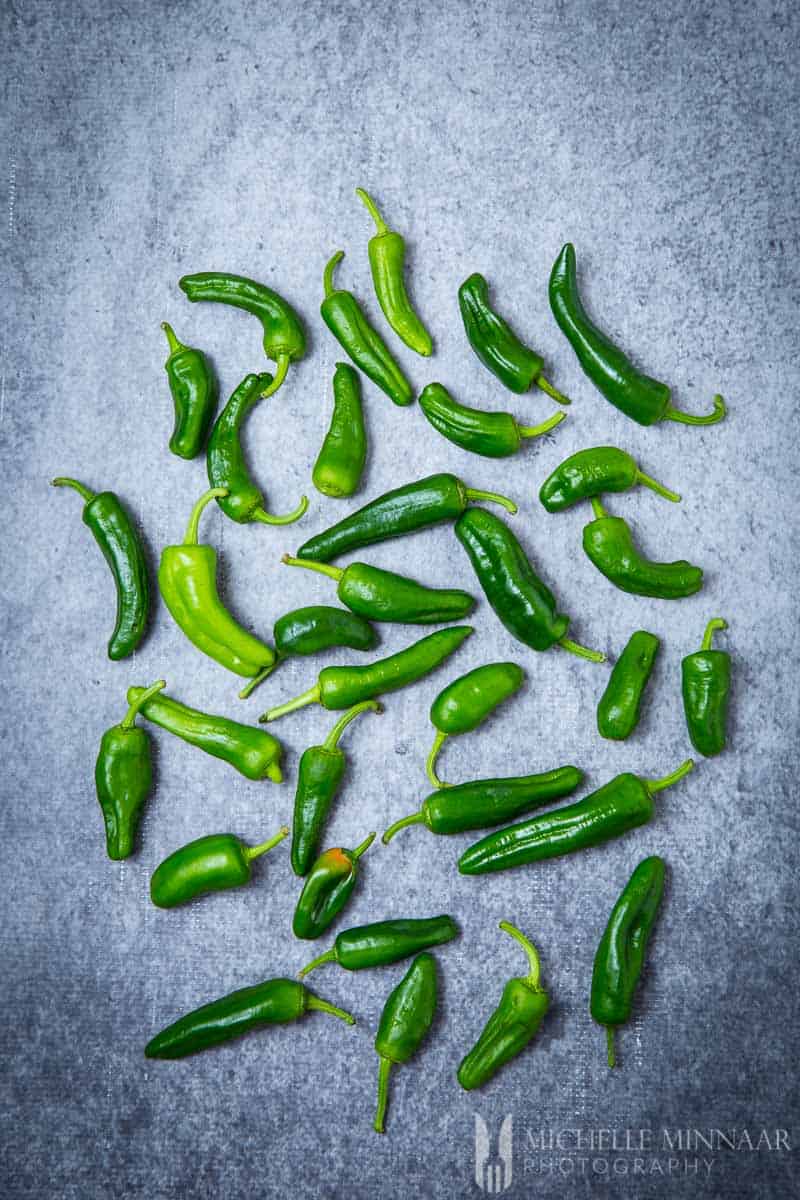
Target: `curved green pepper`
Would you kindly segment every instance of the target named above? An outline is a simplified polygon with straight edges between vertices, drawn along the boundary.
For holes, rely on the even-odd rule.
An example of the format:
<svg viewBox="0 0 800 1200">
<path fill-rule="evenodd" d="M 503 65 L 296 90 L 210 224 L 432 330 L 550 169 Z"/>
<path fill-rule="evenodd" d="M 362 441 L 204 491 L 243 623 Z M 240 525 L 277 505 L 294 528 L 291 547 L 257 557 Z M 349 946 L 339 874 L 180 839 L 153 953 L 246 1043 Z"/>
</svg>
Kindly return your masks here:
<svg viewBox="0 0 800 1200">
<path fill-rule="evenodd" d="M 435 789 L 447 786 L 436 776 L 435 765 L 437 757 L 447 737 L 460 735 L 474 730 L 502 703 L 519 690 L 524 680 L 524 672 L 515 662 L 487 663 L 453 680 L 435 697 L 430 710 L 430 719 L 437 732 L 426 762 L 426 773 Z"/>
<path fill-rule="evenodd" d="M 660 496 L 674 502 L 680 502 L 680 496 L 640 470 L 633 457 L 621 449 L 610 446 L 599 446 L 582 450 L 568 457 L 546 479 L 539 492 L 539 499 L 549 513 L 564 511 L 579 501 L 608 492 L 624 492 L 639 484 L 647 487 Z"/>
<path fill-rule="evenodd" d="M 307 606 L 287 613 L 277 619 L 273 626 L 273 637 L 276 655 L 275 666 L 290 657 L 312 655 L 333 647 L 343 646 L 364 651 L 374 648 L 377 642 L 377 635 L 370 623 L 354 613 L 339 608 L 327 606 Z M 239 697 L 245 700 L 264 677 L 263 673 L 254 679 L 239 692 Z"/>
<path fill-rule="evenodd" d="M 711 649 L 714 631 L 727 629 L 727 623 L 721 618 L 714 618 L 707 624 L 700 650 L 682 659 L 682 691 L 684 711 L 691 741 L 696 750 L 707 757 L 720 753 L 726 746 L 726 724 L 731 675 L 731 659 L 727 652 Z"/>
<path fill-rule="evenodd" d="M 558 412 L 537 426 L 521 426 L 510 413 L 480 410 L 458 403 L 441 383 L 433 382 L 425 387 L 419 397 L 420 407 L 431 425 L 449 441 L 470 452 L 487 457 L 505 457 L 515 454 L 520 448 L 523 439 L 535 438 L 548 433 L 566 418 L 566 413 Z"/>
<path fill-rule="evenodd" d="M 111 492 L 94 493 L 73 478 L 59 477 L 52 480 L 52 486 L 66 486 L 75 490 L 84 499 L 83 520 L 91 531 L 109 567 L 115 583 L 117 603 L 115 626 L 108 644 L 108 657 L 114 661 L 128 657 L 139 645 L 145 632 L 150 602 L 150 590 L 147 566 L 141 539 L 130 516 L 117 496 Z"/>
<path fill-rule="evenodd" d="M 432 343 L 430 335 L 413 309 L 406 290 L 404 277 L 405 247 L 404 239 L 398 232 L 390 230 L 382 218 L 373 200 L 364 189 L 356 188 L 356 194 L 362 201 L 375 222 L 377 231 L 368 244 L 368 252 L 374 288 L 380 305 L 386 319 L 392 329 L 408 347 L 422 356 L 430 356 L 432 352 Z"/>
<path fill-rule="evenodd" d="M 598 705 L 597 714 L 598 731 L 602 737 L 613 740 L 624 740 L 631 734 L 638 724 L 643 693 L 651 674 L 660 643 L 658 637 L 644 630 L 640 630 L 633 633 L 614 666 L 608 683 Z"/>
<path fill-rule="evenodd" d="M 404 978 L 390 994 L 383 1009 L 374 1044 L 379 1057 L 378 1102 L 373 1128 L 377 1133 L 384 1133 L 389 1081 L 392 1065 L 407 1063 L 417 1051 L 429 1031 L 435 1014 L 437 999 L 436 965 L 433 956 L 423 952 L 415 958 Z"/>
<path fill-rule="evenodd" d="M 671 393 L 667 385 L 636 370 L 625 354 L 599 329 L 590 320 L 583 306 L 577 284 L 576 257 L 573 245 L 567 242 L 560 252 L 553 266 L 549 283 L 549 295 L 552 312 L 560 328 L 572 346 L 585 373 L 607 400 L 626 415 L 645 426 L 667 419 L 691 425 L 710 425 L 722 420 L 727 411 L 721 395 L 714 396 L 712 413 L 703 417 L 695 417 L 675 409 L 670 402 Z"/>
<path fill-rule="evenodd" d="M 319 492 L 333 498 L 349 497 L 357 491 L 366 459 L 367 443 L 361 398 L 361 388 L 358 374 L 349 364 L 338 362 L 333 379 L 334 407 L 330 425 L 312 471 L 312 482 Z"/>
<path fill-rule="evenodd" d="M 347 903 L 357 882 L 359 859 L 372 843 L 376 835 L 373 831 L 356 849 L 333 848 L 324 852 L 312 866 L 306 878 L 295 910 L 292 929 L 296 937 L 308 940 L 317 938 L 324 933 Z"/>
<path fill-rule="evenodd" d="M 172 453 L 188 460 L 193 459 L 202 449 L 213 418 L 218 396 L 216 381 L 206 356 L 198 349 L 187 346 L 181 343 L 168 322 L 162 322 L 161 327 L 168 339 L 169 353 L 165 366 L 175 410 L 175 425 L 168 445 Z"/>
<path fill-rule="evenodd" d="M 133 853 L 142 808 L 150 793 L 152 785 L 152 768 L 150 738 L 147 731 L 135 725 L 135 717 L 145 701 L 166 686 L 165 680 L 159 680 L 143 692 L 139 700 L 131 703 L 123 720 L 110 728 L 103 734 L 95 767 L 96 793 L 104 819 L 107 853 L 111 860 L 125 859 Z"/>
<path fill-rule="evenodd" d="M 486 1024 L 475 1045 L 464 1058 L 458 1068 L 457 1076 L 462 1089 L 471 1090 L 483 1086 L 508 1062 L 519 1055 L 536 1035 L 549 1008 L 549 997 L 540 982 L 540 961 L 535 946 L 511 923 L 501 920 L 499 928 L 514 938 L 522 947 L 528 957 L 529 971 L 526 977 L 512 978 L 505 984 L 500 1002 Z"/>
<path fill-rule="evenodd" d="M 592 979 L 590 1009 L 593 1019 L 606 1027 L 608 1067 L 613 1068 L 616 1062 L 614 1042 L 615 1028 L 629 1021 L 633 997 L 642 971 L 648 942 L 662 897 L 665 871 L 665 864 L 661 858 L 652 856 L 639 863 L 614 907 L 595 956 Z"/>
<path fill-rule="evenodd" d="M 435 917 L 416 919 L 412 918 L 387 920 L 345 930 L 338 934 L 332 948 L 309 963 L 298 973 L 301 978 L 321 965 L 333 962 L 350 971 L 391 964 L 425 949 L 448 942 L 457 936 L 459 931 L 452 917 L 447 914 Z"/>
<path fill-rule="evenodd" d="M 273 837 L 254 847 L 249 846 L 230 833 L 209 835 L 196 839 L 174 851 L 155 869 L 150 882 L 150 894 L 153 904 L 164 909 L 179 906 L 199 896 L 244 885 L 250 881 L 252 861 L 278 845 L 289 833 L 289 826 L 283 826 Z"/>
<path fill-rule="evenodd" d="M 589 559 L 605 577 L 621 590 L 633 594 L 665 599 L 675 599 L 694 595 L 703 585 L 703 569 L 684 560 L 667 563 L 654 562 L 643 557 L 635 546 L 631 529 L 622 518 L 610 516 L 597 498 L 593 497 L 591 501 L 595 519 L 583 528 L 583 548 Z"/>
</svg>

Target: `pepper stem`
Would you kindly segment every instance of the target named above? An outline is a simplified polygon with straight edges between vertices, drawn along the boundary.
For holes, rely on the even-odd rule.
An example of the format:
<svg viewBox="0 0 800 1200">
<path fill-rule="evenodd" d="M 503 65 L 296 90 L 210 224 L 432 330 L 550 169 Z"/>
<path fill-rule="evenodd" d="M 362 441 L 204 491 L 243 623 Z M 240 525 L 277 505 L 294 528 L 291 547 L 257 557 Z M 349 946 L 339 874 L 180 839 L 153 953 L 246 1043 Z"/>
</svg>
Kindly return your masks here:
<svg viewBox="0 0 800 1200">
<path fill-rule="evenodd" d="M 666 789 L 674 784 L 691 772 L 695 765 L 694 760 L 690 758 L 682 763 L 676 770 L 669 775 L 657 780 L 646 780 L 645 783 L 649 792 L 654 793 Z"/>
<path fill-rule="evenodd" d="M 715 618 L 709 621 L 704 634 L 701 646 L 701 651 L 707 651 L 711 650 L 713 636 L 716 630 L 723 630 L 728 628 L 727 622 L 721 618 Z"/>
<path fill-rule="evenodd" d="M 247 699 L 252 693 L 274 670 L 280 660 L 277 655 L 273 662 L 267 665 L 251 679 L 248 682 L 240 691 L 237 696 L 241 699 Z"/>
<path fill-rule="evenodd" d="M 548 432 L 557 426 L 565 419 L 567 414 L 561 412 L 557 412 L 550 418 L 535 427 L 517 425 L 517 431 L 520 437 L 525 438 L 532 438 L 540 436 Z"/>
<path fill-rule="evenodd" d="M 94 499 L 96 494 L 92 492 L 82 484 L 76 480 L 68 477 L 56 477 L 51 482 L 52 486 L 60 487 L 65 486 L 72 488 L 80 494 L 86 503 L 90 502 Z"/>
<path fill-rule="evenodd" d="M 120 729 L 127 730 L 133 728 L 135 722 L 135 718 L 145 703 L 156 693 L 166 687 L 166 681 L 162 679 L 157 681 L 152 685 L 141 693 L 138 698 L 131 703 L 125 716 L 120 723 Z"/>
<path fill-rule="evenodd" d="M 473 488 L 467 487 L 464 489 L 467 500 L 484 500 L 497 503 L 506 509 L 510 514 L 515 515 L 518 511 L 518 506 L 510 499 L 500 494 Z"/>
<path fill-rule="evenodd" d="M 608 1066 L 612 1069 L 616 1067 L 615 1046 L 615 1027 L 608 1025 L 606 1029 L 607 1057 Z"/>
<path fill-rule="evenodd" d="M 281 559 L 281 562 L 286 565 L 302 567 L 328 576 L 338 582 L 344 574 L 344 570 L 324 563 L 317 562 L 313 560 L 307 560 L 294 557 L 288 554 L 284 554 Z"/>
<path fill-rule="evenodd" d="M 562 648 L 581 658 L 597 663 L 606 662 L 606 655 L 602 652 L 591 650 L 572 640 L 566 637 L 562 637 L 557 643 Z"/>
<path fill-rule="evenodd" d="M 390 1075 L 393 1064 L 391 1060 L 381 1055 L 379 1068 L 378 1087 L 378 1102 L 373 1127 L 376 1132 L 385 1133 L 385 1117 L 388 1099 L 388 1088 Z"/>
<path fill-rule="evenodd" d="M 270 381 L 265 390 L 260 393 L 260 399 L 265 399 L 277 392 L 285 380 L 290 362 L 290 355 L 283 353 L 279 353 L 275 359 L 276 365 L 276 369 L 274 377 L 270 377 Z"/>
<path fill-rule="evenodd" d="M 335 946 L 314 959 L 298 972 L 298 978 L 302 978 L 319 966 L 329 962 L 333 962 L 337 961 Z"/>
<path fill-rule="evenodd" d="M 377 712 L 383 711 L 380 703 L 374 700 L 367 700 L 355 705 L 346 711 L 337 721 L 330 731 L 322 746 L 324 750 L 329 752 L 335 749 L 346 727 L 358 716 L 367 709 Z"/>
<path fill-rule="evenodd" d="M 540 986 L 540 979 L 541 969 L 539 955 L 534 945 L 517 927 L 506 921 L 499 922 L 499 928 L 514 938 L 522 947 L 528 958 L 530 969 L 525 981 L 533 989 L 538 990 Z"/>
<path fill-rule="evenodd" d="M 334 292 L 333 280 L 334 272 L 338 264 L 344 258 L 344 250 L 338 250 L 329 260 L 325 268 L 323 277 L 324 295 L 326 299 Z"/>
<path fill-rule="evenodd" d="M 399 830 L 414 824 L 423 823 L 425 820 L 423 811 L 419 811 L 396 821 L 384 833 L 382 837 L 383 844 L 387 845 Z"/>
<path fill-rule="evenodd" d="M 549 396 L 558 403 L 565 405 L 571 405 L 571 399 L 558 391 L 544 376 L 540 375 L 535 380 L 536 385 Z"/>
<path fill-rule="evenodd" d="M 275 515 L 267 513 L 261 506 L 256 507 L 251 515 L 251 519 L 267 525 L 288 525 L 298 521 L 305 513 L 309 504 L 308 497 L 303 495 L 296 508 L 286 515 Z"/>
<path fill-rule="evenodd" d="M 318 682 L 305 692 L 284 704 L 268 710 L 258 718 L 258 723 L 266 723 L 312 703 L 320 703 L 320 686 Z"/>
<path fill-rule="evenodd" d="M 269 851 L 277 845 L 287 837 L 290 831 L 288 826 L 283 825 L 273 837 L 255 847 L 243 846 L 243 853 L 246 859 L 250 861 Z"/>
<path fill-rule="evenodd" d="M 161 323 L 161 327 L 167 337 L 170 357 L 174 354 L 182 350 L 186 349 L 186 346 L 178 339 L 169 323 L 165 321 Z"/>
<path fill-rule="evenodd" d="M 438 789 L 448 786 L 439 779 L 435 771 L 435 763 L 439 753 L 448 735 L 440 731 L 437 731 L 433 744 L 427 758 L 425 767 L 428 778 L 433 786 Z"/>
<path fill-rule="evenodd" d="M 352 1014 L 347 1011 L 337 1007 L 309 992 L 307 993 L 307 1006 L 308 1010 L 325 1012 L 337 1017 L 350 1025 L 356 1024 L 356 1021 Z"/>
<path fill-rule="evenodd" d="M 376 832 L 371 832 L 360 845 L 350 852 L 350 856 L 357 861 L 372 844 L 376 836 Z"/>
<path fill-rule="evenodd" d="M 183 542 L 184 545 L 190 546 L 198 544 L 198 532 L 200 516 L 212 499 L 226 497 L 230 489 L 219 487 L 210 489 L 200 497 L 192 509 Z"/>
<path fill-rule="evenodd" d="M 695 425 L 706 426 L 716 424 L 725 417 L 727 410 L 724 400 L 718 393 L 713 399 L 713 410 L 710 414 L 700 417 L 685 413 L 676 409 L 671 405 L 667 405 L 662 418 L 689 425 Z"/>
<path fill-rule="evenodd" d="M 662 497 L 673 502 L 680 502 L 681 496 L 660 483 L 637 468 L 635 477 L 638 482 L 649 488 Z"/>
<path fill-rule="evenodd" d="M 598 497 L 591 497 L 590 501 L 595 519 L 603 519 L 607 518 L 608 514 Z"/>
<path fill-rule="evenodd" d="M 375 222 L 377 229 L 377 236 L 381 236 L 391 232 L 382 217 L 374 201 L 368 193 L 363 188 L 356 188 L 356 194 L 365 206 Z"/>
</svg>

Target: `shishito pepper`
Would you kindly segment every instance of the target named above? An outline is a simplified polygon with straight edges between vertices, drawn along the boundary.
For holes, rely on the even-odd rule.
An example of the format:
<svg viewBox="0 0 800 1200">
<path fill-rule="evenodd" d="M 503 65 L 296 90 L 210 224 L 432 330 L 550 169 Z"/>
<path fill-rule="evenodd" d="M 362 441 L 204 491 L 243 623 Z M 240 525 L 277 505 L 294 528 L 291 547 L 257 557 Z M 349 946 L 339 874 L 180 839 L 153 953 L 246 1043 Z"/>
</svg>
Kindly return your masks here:
<svg viewBox="0 0 800 1200">
<path fill-rule="evenodd" d="M 625 740 L 638 725 L 642 696 L 651 674 L 660 643 L 658 637 L 644 630 L 640 630 L 633 633 L 614 666 L 608 683 L 598 705 L 597 714 L 598 731 L 602 737 L 614 740 Z"/>
<path fill-rule="evenodd" d="M 371 845 L 376 835 L 373 831 L 359 846 L 352 850 L 337 847 L 325 851 L 312 866 L 306 878 L 295 910 L 292 929 L 296 937 L 303 939 L 315 939 L 323 934 L 346 905 L 356 885 L 360 858 Z"/>
<path fill-rule="evenodd" d="M 150 738 L 147 731 L 135 725 L 136 715 L 147 700 L 166 686 L 165 680 L 159 680 L 147 689 L 143 689 L 140 697 L 129 705 L 128 712 L 120 723 L 111 727 L 103 734 L 95 768 L 96 790 L 104 821 L 108 856 L 113 860 L 121 860 L 132 854 L 142 809 L 152 787 L 152 767 Z"/>
<path fill-rule="evenodd" d="M 638 485 L 646 486 L 660 496 L 672 502 L 680 502 L 681 496 L 640 470 L 636 461 L 629 453 L 613 446 L 599 446 L 582 450 L 568 457 L 552 472 L 541 486 L 538 498 L 549 513 L 562 512 L 582 500 L 608 492 L 624 492 Z"/>
<path fill-rule="evenodd" d="M 188 460 L 193 459 L 202 449 L 215 412 L 217 401 L 217 388 L 216 381 L 207 358 L 200 350 L 181 343 L 168 322 L 162 322 L 161 327 L 168 339 L 169 353 L 165 366 L 174 405 L 175 417 L 174 429 L 168 445 L 172 453 Z"/>
<path fill-rule="evenodd" d="M 348 497 L 357 491 L 366 459 L 367 444 L 361 397 L 361 389 L 358 373 L 349 364 L 338 362 L 336 366 L 333 381 L 334 407 L 330 425 L 312 471 L 312 482 L 319 492 L 333 498 Z"/>
<path fill-rule="evenodd" d="M 621 590 L 633 594 L 666 599 L 677 599 L 695 594 L 703 585 L 703 570 L 684 559 L 665 564 L 646 559 L 635 546 L 631 529 L 625 520 L 609 515 L 596 497 L 592 497 L 591 503 L 595 519 L 583 528 L 583 548 L 590 560 L 605 577 Z"/>
<path fill-rule="evenodd" d="M 517 664 L 510 662 L 485 664 L 453 680 L 435 697 L 430 710 L 430 719 L 437 732 L 426 762 L 426 772 L 432 785 L 437 788 L 446 787 L 436 775 L 435 766 L 437 758 L 447 737 L 460 735 L 474 730 L 502 703 L 520 689 L 524 679 L 524 672 Z"/>
<path fill-rule="evenodd" d="M 519 424 L 511 413 L 481 410 L 458 403 L 441 383 L 433 382 L 425 387 L 419 398 L 420 407 L 431 425 L 446 439 L 470 452 L 487 457 L 506 457 L 516 453 L 522 445 L 522 440 L 536 438 L 550 432 L 566 418 L 566 414 L 560 411 L 536 426 L 524 426 Z"/>
<path fill-rule="evenodd" d="M 715 631 L 728 628 L 723 618 L 714 618 L 707 624 L 700 650 L 682 659 L 682 691 L 684 711 L 691 741 L 696 750 L 705 756 L 712 756 L 721 752 L 726 744 L 726 725 L 731 676 L 731 661 L 729 653 L 711 648 Z"/>
<path fill-rule="evenodd" d="M 332 606 L 307 606 L 289 612 L 277 619 L 273 626 L 273 638 L 275 654 L 274 668 L 282 661 L 293 656 L 306 656 L 316 654 L 333 647 L 346 647 L 365 651 L 374 648 L 378 639 L 375 631 L 368 621 L 352 612 Z M 246 699 L 263 680 L 265 673 L 261 673 L 239 692 L 239 698 Z"/>
<path fill-rule="evenodd" d="M 273 837 L 256 846 L 249 846 L 230 833 L 208 835 L 195 840 L 179 848 L 162 861 L 151 877 L 150 894 L 153 904 L 161 908 L 171 908 L 184 904 L 198 896 L 247 884 L 251 877 L 251 862 L 271 850 L 289 834 L 289 826 L 283 826 Z"/>
<path fill-rule="evenodd" d="M 457 936 L 459 931 L 452 917 L 443 915 L 435 917 L 416 919 L 412 918 L 387 920 L 349 929 L 339 933 L 332 948 L 309 963 L 298 973 L 301 978 L 321 965 L 333 962 L 350 971 L 372 968 L 393 963 L 430 947 L 448 942 Z"/>
<path fill-rule="evenodd" d="M 399 233 L 388 228 L 370 195 L 363 188 L 358 188 L 355 193 L 362 201 L 375 222 L 377 233 L 370 239 L 368 250 L 371 272 L 376 295 L 385 317 L 392 329 L 410 349 L 423 356 L 430 356 L 432 352 L 431 337 L 414 310 L 409 299 L 405 285 L 404 271 L 405 257 L 405 241 Z"/>
<path fill-rule="evenodd" d="M 417 955 L 404 977 L 388 998 L 382 1013 L 374 1044 L 379 1057 L 378 1101 L 373 1128 L 377 1133 L 384 1133 L 390 1073 L 393 1065 L 407 1063 L 418 1050 L 433 1022 L 437 1000 L 436 965 L 433 956 L 427 953 Z"/>
</svg>

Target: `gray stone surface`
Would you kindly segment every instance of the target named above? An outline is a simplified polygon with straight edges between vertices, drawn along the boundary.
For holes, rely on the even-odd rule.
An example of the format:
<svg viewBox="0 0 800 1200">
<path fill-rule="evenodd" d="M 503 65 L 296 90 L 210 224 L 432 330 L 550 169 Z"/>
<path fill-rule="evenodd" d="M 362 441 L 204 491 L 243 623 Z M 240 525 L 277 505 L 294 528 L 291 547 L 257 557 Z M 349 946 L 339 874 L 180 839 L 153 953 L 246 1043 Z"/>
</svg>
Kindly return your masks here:
<svg viewBox="0 0 800 1200">
<path fill-rule="evenodd" d="M 663 1130 L 795 1130 L 797 1117 L 797 650 L 797 8 L 789 3 L 459 4 L 126 4 L 64 1 L 3 5 L 3 303 L 0 417 L 3 463 L 2 745 L 3 1197 L 475 1196 L 473 1116 L 484 1117 L 494 1138 L 506 1113 L 514 1116 L 513 1195 L 787 1197 L 798 1193 L 792 1152 L 665 1149 Z M 490 658 L 513 657 L 529 672 L 525 692 L 470 741 L 448 747 L 441 765 L 451 779 L 580 763 L 595 787 L 623 768 L 659 776 L 687 755 L 678 668 L 712 614 L 725 614 L 736 667 L 730 751 L 659 800 L 653 825 L 593 853 L 483 880 L 459 877 L 454 860 L 469 838 L 442 841 L 415 829 L 370 852 L 346 924 L 392 915 L 453 912 L 464 934 L 441 952 L 442 1013 L 419 1059 L 395 1074 L 387 1138 L 372 1134 L 376 1019 L 403 966 L 353 976 L 329 967 L 314 979 L 318 991 L 358 1013 L 353 1031 L 320 1015 L 179 1064 L 145 1062 L 144 1041 L 177 1014 L 227 990 L 299 968 L 309 951 L 288 935 L 296 887 L 284 848 L 258 868 L 252 887 L 166 914 L 149 905 L 148 874 L 184 840 L 224 828 L 256 841 L 290 817 L 297 755 L 331 725 L 329 715 L 306 709 L 275 728 L 287 745 L 285 786 L 257 785 L 158 732 L 156 785 L 137 857 L 119 866 L 106 860 L 91 776 L 100 732 L 123 714 L 125 687 L 165 675 L 175 696 L 241 717 L 309 686 L 316 663 L 286 664 L 246 707 L 233 678 L 192 650 L 159 604 L 141 652 L 119 665 L 104 657 L 114 609 L 111 584 L 72 495 L 47 488 L 60 471 L 119 490 L 141 523 L 154 565 L 205 484 L 204 467 L 167 454 L 170 417 L 160 319 L 212 354 L 224 394 L 263 361 L 256 324 L 236 312 L 187 305 L 175 284 L 182 272 L 220 267 L 266 279 L 294 302 L 308 323 L 310 351 L 277 399 L 253 414 L 246 433 L 251 462 L 276 511 L 295 505 L 327 420 L 336 347 L 317 317 L 323 262 L 339 244 L 348 251 L 339 275 L 378 320 L 365 254 L 370 225 L 352 190 L 367 185 L 409 240 L 413 294 L 437 341 L 433 363 L 398 354 L 416 386 L 438 377 L 464 399 L 540 421 L 552 408 L 546 397 L 506 395 L 469 352 L 459 321 L 455 288 L 469 270 L 485 272 L 501 309 L 545 353 L 551 378 L 575 398 L 568 421 L 546 442 L 500 464 L 469 456 L 433 434 L 418 409 L 400 410 L 367 385 L 370 456 L 361 496 L 341 505 L 313 494 L 309 516 L 293 530 L 238 527 L 209 511 L 202 532 L 220 550 L 224 593 L 239 616 L 264 634 L 287 607 L 332 598 L 325 582 L 279 567 L 279 554 L 380 490 L 441 467 L 520 499 L 515 529 L 574 619 L 574 635 L 613 654 L 639 625 L 664 638 L 644 721 L 627 745 L 601 743 L 593 719 L 607 671 L 556 651 L 537 656 L 514 643 L 481 601 L 474 637 L 439 675 L 396 696 L 346 735 L 351 767 L 327 840 L 348 846 L 420 803 L 430 701 L 447 678 Z M 654 556 L 698 559 L 707 572 L 703 592 L 677 604 L 616 593 L 579 551 L 583 510 L 548 518 L 535 500 L 540 481 L 569 451 L 602 441 L 622 444 L 685 497 L 675 508 L 643 491 L 611 501 Z M 547 270 L 565 238 L 576 242 L 586 299 L 611 333 L 694 412 L 722 391 L 731 417 L 716 429 L 638 428 L 605 403 L 582 375 L 547 310 Z M 669 863 L 669 889 L 632 1025 L 619 1037 L 622 1069 L 610 1076 L 586 1005 L 593 953 L 611 904 L 639 857 L 658 851 Z M 461 1092 L 453 1071 L 521 957 L 495 926 L 508 917 L 537 939 L 554 1008 L 536 1045 L 479 1096 Z M 468 564 L 448 527 L 374 549 L 369 559 L 441 584 L 472 585 Z M 651 1130 L 651 1150 L 537 1152 L 535 1138 L 562 1130 Z M 412 640 L 412 629 L 383 628 L 386 652 Z"/>
</svg>

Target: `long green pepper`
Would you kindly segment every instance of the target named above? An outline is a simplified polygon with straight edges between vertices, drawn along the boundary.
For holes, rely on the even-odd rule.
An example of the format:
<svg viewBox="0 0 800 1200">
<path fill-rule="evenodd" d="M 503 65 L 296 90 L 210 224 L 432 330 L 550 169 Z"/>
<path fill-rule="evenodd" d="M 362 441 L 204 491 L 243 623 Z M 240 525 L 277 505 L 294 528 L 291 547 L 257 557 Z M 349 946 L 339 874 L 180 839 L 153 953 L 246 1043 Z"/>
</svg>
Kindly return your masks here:
<svg viewBox="0 0 800 1200">
<path fill-rule="evenodd" d="M 399 985 L 393 990 L 384 1006 L 374 1044 L 379 1057 L 378 1101 L 373 1128 L 377 1133 L 384 1133 L 390 1073 L 394 1065 L 407 1063 L 416 1053 L 431 1027 L 435 1013 L 437 1000 L 436 965 L 432 955 L 423 952 L 417 956 Z"/>
<path fill-rule="evenodd" d="M 411 349 L 422 356 L 430 356 L 432 352 L 431 337 L 414 310 L 407 294 L 404 272 L 405 260 L 405 241 L 399 233 L 388 228 L 371 196 L 363 188 L 357 188 L 356 194 L 365 206 L 375 222 L 377 233 L 370 239 L 368 250 L 371 272 L 376 295 L 387 322 L 400 339 Z"/>
<path fill-rule="evenodd" d="M 367 443 L 358 373 L 349 364 L 338 362 L 336 366 L 333 380 L 334 408 L 329 427 L 312 471 L 312 482 L 319 492 L 333 498 L 349 497 L 358 490 L 366 458 Z"/>
<path fill-rule="evenodd" d="M 177 338 L 169 322 L 162 322 L 161 327 L 167 337 L 169 353 L 165 366 L 174 406 L 175 419 L 173 432 L 169 442 L 169 449 L 173 454 L 188 460 L 197 456 L 203 448 L 216 409 L 218 394 L 216 380 L 206 356 L 198 349 L 185 345 Z"/>
<path fill-rule="evenodd" d="M 660 644 L 659 640 L 654 634 L 640 630 L 633 633 L 614 666 L 608 683 L 598 705 L 597 714 L 598 731 L 602 737 L 614 740 L 625 740 L 635 729 L 639 720 L 641 703 L 644 691 L 651 674 Z"/>
<path fill-rule="evenodd" d="M 431 425 L 446 439 L 470 452 L 491 458 L 506 457 L 514 454 L 520 449 L 523 439 L 533 439 L 552 431 L 567 417 L 561 411 L 536 426 L 521 426 L 510 413 L 481 410 L 458 403 L 440 383 L 434 381 L 425 387 L 419 398 L 420 407 Z"/>
</svg>

